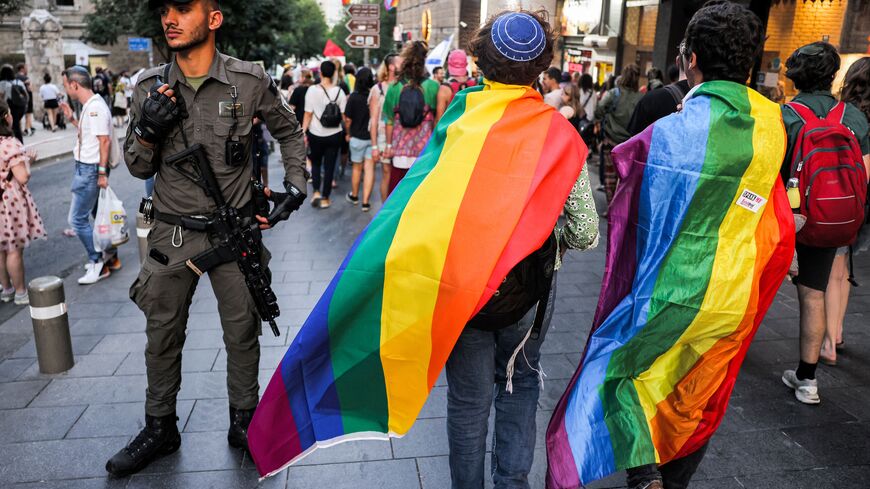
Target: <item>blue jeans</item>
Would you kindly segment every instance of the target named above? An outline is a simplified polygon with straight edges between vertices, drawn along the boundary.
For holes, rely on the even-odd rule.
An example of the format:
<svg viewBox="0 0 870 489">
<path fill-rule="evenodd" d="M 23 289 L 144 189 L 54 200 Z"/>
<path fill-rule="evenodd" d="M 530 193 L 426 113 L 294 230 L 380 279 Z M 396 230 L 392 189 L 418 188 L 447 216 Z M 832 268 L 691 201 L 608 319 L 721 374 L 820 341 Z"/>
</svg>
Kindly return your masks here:
<svg viewBox="0 0 870 489">
<path fill-rule="evenodd" d="M 544 322 L 537 340 L 529 338 L 516 358 L 512 379 L 513 393 L 506 392 L 506 368 L 511 356 L 534 323 L 536 308 L 532 308 L 518 323 L 497 331 L 487 331 L 466 327 L 460 336 L 446 364 L 448 388 L 448 411 L 447 426 L 450 455 L 449 462 L 453 489 L 482 489 L 484 485 L 484 470 L 489 413 L 495 399 L 495 418 L 491 466 L 491 474 L 495 489 L 529 489 L 528 477 L 533 461 L 536 436 L 536 415 L 540 386 L 538 372 L 541 347 L 551 318 L 555 293 L 555 277 Z"/>
<path fill-rule="evenodd" d="M 91 221 L 91 215 L 95 208 L 99 196 L 98 177 L 98 169 L 96 164 L 87 164 L 76 161 L 75 166 L 75 172 L 71 186 L 72 198 L 68 220 L 69 224 L 82 243 L 91 262 L 98 262 L 101 258 L 101 254 L 95 250 L 93 239 L 93 227 Z"/>
</svg>

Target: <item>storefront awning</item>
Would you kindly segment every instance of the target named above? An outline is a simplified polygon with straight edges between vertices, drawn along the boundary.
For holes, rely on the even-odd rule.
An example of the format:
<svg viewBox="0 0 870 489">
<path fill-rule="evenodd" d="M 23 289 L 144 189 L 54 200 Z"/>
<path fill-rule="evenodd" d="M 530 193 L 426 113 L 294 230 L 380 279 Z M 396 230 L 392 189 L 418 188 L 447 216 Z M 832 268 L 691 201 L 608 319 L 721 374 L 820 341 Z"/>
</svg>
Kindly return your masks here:
<svg viewBox="0 0 870 489">
<path fill-rule="evenodd" d="M 80 53 L 87 53 L 89 57 L 100 57 L 109 56 L 110 52 L 97 49 L 77 39 L 63 39 L 63 52 L 64 56 L 75 56 Z M 13 52 L 15 54 L 24 54 L 24 50 L 22 49 Z"/>
</svg>

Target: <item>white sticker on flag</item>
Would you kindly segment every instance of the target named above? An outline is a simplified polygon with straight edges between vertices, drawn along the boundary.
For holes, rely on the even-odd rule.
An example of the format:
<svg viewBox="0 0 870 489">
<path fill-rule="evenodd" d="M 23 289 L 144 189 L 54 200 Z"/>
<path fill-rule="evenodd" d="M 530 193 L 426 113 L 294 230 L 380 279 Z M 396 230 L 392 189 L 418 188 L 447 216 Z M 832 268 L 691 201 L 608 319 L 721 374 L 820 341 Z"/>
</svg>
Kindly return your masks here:
<svg viewBox="0 0 870 489">
<path fill-rule="evenodd" d="M 767 200 L 759 195 L 747 189 L 744 189 L 736 202 L 737 205 L 756 213 L 764 206 Z"/>
</svg>

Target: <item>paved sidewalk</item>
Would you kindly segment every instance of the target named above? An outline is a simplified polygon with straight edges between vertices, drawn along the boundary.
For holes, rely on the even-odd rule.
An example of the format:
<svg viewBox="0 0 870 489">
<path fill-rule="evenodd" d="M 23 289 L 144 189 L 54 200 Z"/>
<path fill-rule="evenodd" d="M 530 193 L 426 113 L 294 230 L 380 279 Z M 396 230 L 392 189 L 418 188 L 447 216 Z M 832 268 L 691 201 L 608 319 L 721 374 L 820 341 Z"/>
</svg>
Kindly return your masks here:
<svg viewBox="0 0 870 489">
<path fill-rule="evenodd" d="M 28 149 L 35 148 L 38 153 L 36 164 L 52 161 L 72 156 L 77 134 L 76 129 L 71 123 L 67 123 L 66 130 L 57 129 L 55 133 L 48 129 L 43 129 L 41 123 L 35 124 L 36 130 L 34 136 L 24 136 L 24 144 Z M 115 134 L 119 139 L 126 134 L 126 126 L 115 129 Z"/>
<path fill-rule="evenodd" d="M 0 326 L 1 338 L 21 338 L 15 344 L 0 344 L 0 487 L 6 488 L 320 488 L 441 489 L 449 487 L 446 435 L 446 385 L 439 381 L 413 429 L 405 438 L 386 442 L 360 442 L 318 451 L 296 466 L 259 485 L 250 459 L 225 444 L 228 421 L 225 379 L 226 362 L 214 297 L 207 280 L 201 281 L 192 306 L 183 359 L 184 376 L 178 407 L 183 448 L 134 477 L 118 480 L 106 479 L 104 462 L 143 426 L 145 318 L 127 298 L 127 290 L 137 273 L 135 244 L 122 247 L 123 270 L 97 285 L 82 288 L 67 278 L 66 289 L 77 366 L 63 375 L 39 375 L 27 309 Z M 784 284 L 748 354 L 723 425 L 717 433 L 692 487 L 702 489 L 759 488 L 866 488 L 870 479 L 870 319 L 870 258 L 855 259 L 858 280 L 868 285 L 853 291 L 845 328 L 846 347 L 837 367 L 819 367 L 821 406 L 801 406 L 779 379 L 783 369 L 793 367 L 797 359 L 797 306 L 792 286 Z M 274 288 L 280 299 L 282 336 L 275 338 L 264 328 L 260 379 L 262 389 L 354 239 L 372 217 L 343 201 L 346 181 L 336 190 L 334 207 L 320 212 L 307 206 L 266 238 L 273 256 Z M 553 408 L 578 363 L 599 292 L 605 245 L 586 253 L 570 252 L 559 278 L 559 291 L 553 324 L 543 349 L 542 365 L 548 376 L 540 399 L 536 458 L 530 486 L 542 489 L 545 468 L 544 431 Z M 617 475 L 589 487 L 622 487 L 622 477 Z"/>
</svg>

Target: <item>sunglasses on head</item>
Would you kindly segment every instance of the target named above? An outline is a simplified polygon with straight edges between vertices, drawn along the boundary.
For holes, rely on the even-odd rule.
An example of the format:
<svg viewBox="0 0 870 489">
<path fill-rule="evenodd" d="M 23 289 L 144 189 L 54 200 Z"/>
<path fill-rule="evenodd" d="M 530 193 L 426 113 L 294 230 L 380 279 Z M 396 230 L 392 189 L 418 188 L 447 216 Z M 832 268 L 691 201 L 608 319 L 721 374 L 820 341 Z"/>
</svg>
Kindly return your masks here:
<svg viewBox="0 0 870 489">
<path fill-rule="evenodd" d="M 797 54 L 801 55 L 812 56 L 816 56 L 822 54 L 824 51 L 824 47 L 816 44 L 812 44 L 801 47 L 797 50 Z"/>
</svg>

